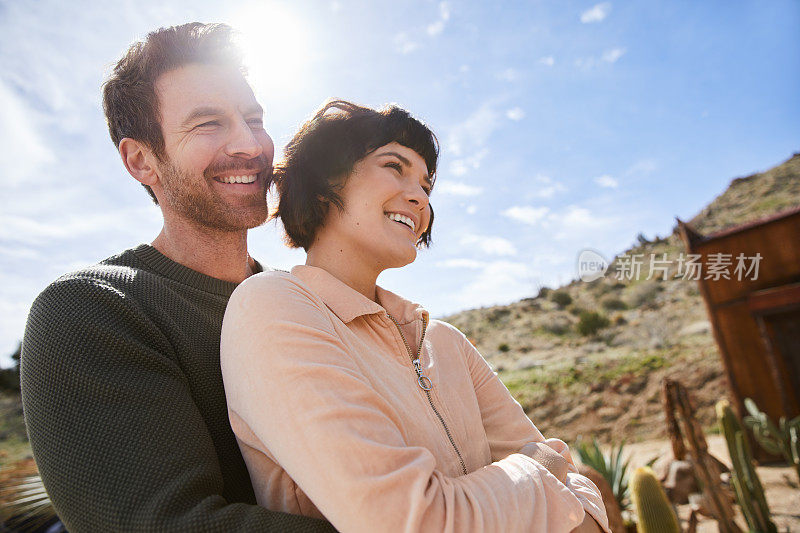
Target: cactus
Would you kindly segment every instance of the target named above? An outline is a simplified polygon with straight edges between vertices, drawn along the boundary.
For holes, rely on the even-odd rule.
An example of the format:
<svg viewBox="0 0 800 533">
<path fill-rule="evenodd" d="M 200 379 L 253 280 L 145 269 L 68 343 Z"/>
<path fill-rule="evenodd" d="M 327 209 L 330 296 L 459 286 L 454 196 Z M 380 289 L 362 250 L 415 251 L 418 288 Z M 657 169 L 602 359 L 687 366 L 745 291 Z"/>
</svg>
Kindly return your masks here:
<svg viewBox="0 0 800 533">
<path fill-rule="evenodd" d="M 781 417 L 777 426 L 765 413 L 760 411 L 752 399 L 748 398 L 744 400 L 748 415 L 744 417 L 744 423 L 753 433 L 756 440 L 763 449 L 773 455 L 782 455 L 789 464 L 794 466 L 800 480 L 800 416 L 787 421 L 785 417 Z"/>
<path fill-rule="evenodd" d="M 778 533 L 775 525 L 770 519 L 770 513 L 759 478 L 755 469 L 749 445 L 741 424 L 726 400 L 720 400 L 716 406 L 716 410 L 721 429 L 726 439 L 733 467 L 731 473 L 731 481 L 735 491 L 736 497 L 750 530 L 762 533 Z"/>
<path fill-rule="evenodd" d="M 637 516 L 637 532 L 642 533 L 681 533 L 677 518 L 663 488 L 651 468 L 647 467 L 640 467 L 635 470 L 631 484 L 631 494 Z"/>
</svg>

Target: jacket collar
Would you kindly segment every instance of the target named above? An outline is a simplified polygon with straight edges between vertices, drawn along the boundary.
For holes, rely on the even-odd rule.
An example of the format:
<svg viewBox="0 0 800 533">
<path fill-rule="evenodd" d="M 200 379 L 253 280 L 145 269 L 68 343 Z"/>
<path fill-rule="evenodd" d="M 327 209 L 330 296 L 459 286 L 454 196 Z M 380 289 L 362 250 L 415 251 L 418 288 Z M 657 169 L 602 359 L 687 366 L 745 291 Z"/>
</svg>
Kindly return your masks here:
<svg viewBox="0 0 800 533">
<path fill-rule="evenodd" d="M 347 285 L 322 268 L 305 265 L 299 265 L 291 268 L 291 274 L 298 278 L 312 289 L 341 321 L 346 324 L 358 317 L 363 315 L 388 313 L 397 320 L 399 324 L 405 324 L 428 317 L 428 312 L 420 306 L 378 286 L 376 290 L 377 298 L 381 305 L 371 300 Z"/>
</svg>

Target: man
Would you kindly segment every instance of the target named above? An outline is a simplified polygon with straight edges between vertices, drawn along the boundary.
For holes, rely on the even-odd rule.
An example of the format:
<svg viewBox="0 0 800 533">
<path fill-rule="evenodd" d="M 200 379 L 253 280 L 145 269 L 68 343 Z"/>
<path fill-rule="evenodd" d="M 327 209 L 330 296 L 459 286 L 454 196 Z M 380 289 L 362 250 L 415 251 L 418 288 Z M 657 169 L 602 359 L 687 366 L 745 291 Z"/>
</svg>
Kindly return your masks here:
<svg viewBox="0 0 800 533">
<path fill-rule="evenodd" d="M 219 364 L 219 336 L 226 303 L 235 286 L 262 267 L 247 254 L 247 229 L 261 225 L 267 217 L 266 192 L 272 169 L 273 143 L 263 127 L 262 111 L 243 75 L 229 26 L 193 23 L 152 32 L 143 42 L 134 44 L 116 66 L 104 88 L 104 106 L 111 137 L 128 172 L 146 188 L 163 213 L 163 229 L 150 245 L 141 245 L 78 272 L 65 275 L 46 288 L 32 306 L 24 338 L 21 362 L 23 403 L 32 447 L 41 475 L 56 510 L 69 531 L 334 531 L 327 522 L 270 511 L 257 506 L 245 464 L 229 424 Z"/>
</svg>

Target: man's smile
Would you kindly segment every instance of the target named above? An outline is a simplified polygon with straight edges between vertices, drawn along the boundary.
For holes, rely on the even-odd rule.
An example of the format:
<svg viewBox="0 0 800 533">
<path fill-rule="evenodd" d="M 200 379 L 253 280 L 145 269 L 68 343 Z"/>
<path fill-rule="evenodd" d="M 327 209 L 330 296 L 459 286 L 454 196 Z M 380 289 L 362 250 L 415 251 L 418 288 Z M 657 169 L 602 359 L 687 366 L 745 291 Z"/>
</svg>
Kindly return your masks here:
<svg viewBox="0 0 800 533">
<path fill-rule="evenodd" d="M 214 179 L 219 182 L 229 184 L 236 183 L 247 184 L 252 183 L 256 181 L 258 176 L 257 174 L 250 174 L 248 175 L 242 175 L 219 177 L 215 177 Z"/>
</svg>

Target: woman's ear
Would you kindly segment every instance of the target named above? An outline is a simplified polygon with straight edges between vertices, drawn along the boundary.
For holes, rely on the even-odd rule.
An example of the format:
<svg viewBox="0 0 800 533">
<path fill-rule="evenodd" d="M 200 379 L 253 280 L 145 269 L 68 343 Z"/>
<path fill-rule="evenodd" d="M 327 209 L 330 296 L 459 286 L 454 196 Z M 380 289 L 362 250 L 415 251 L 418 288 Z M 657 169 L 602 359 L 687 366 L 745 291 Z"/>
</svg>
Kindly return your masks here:
<svg viewBox="0 0 800 533">
<path fill-rule="evenodd" d="M 140 142 L 130 138 L 124 138 L 120 141 L 119 148 L 119 153 L 126 168 L 132 177 L 143 184 L 151 187 L 159 181 L 159 174 L 155 156 L 151 150 Z"/>
</svg>

